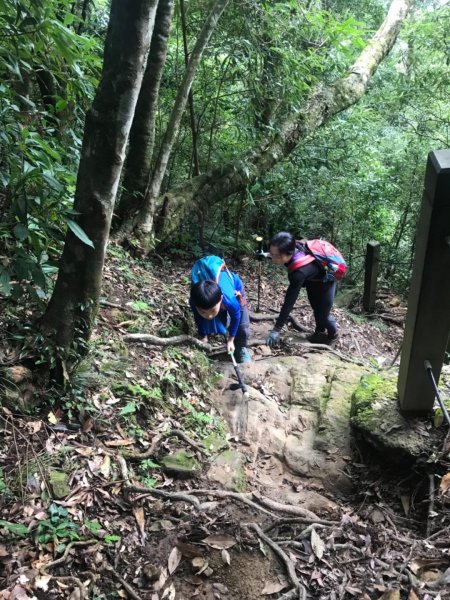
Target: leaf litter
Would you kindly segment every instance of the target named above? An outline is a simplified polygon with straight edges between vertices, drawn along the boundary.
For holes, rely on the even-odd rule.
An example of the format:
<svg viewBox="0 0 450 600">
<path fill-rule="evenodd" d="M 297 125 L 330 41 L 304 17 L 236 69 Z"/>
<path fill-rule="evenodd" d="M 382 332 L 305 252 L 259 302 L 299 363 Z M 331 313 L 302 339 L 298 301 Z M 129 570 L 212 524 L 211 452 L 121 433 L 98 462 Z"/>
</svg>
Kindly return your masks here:
<svg viewBox="0 0 450 600">
<path fill-rule="evenodd" d="M 338 600 L 350 598 L 397 600 L 448 598 L 450 521 L 448 513 L 450 466 L 441 475 L 431 512 L 427 490 L 420 490 L 420 477 L 413 489 L 390 484 L 374 469 L 373 475 L 355 466 L 352 474 L 361 491 L 355 498 L 333 498 L 338 510 L 318 515 L 330 524 L 315 527 L 280 513 L 273 517 L 246 505 L 233 496 L 216 498 L 202 475 L 187 480 L 169 476 L 159 466 L 160 457 L 186 447 L 186 441 L 177 437 L 162 437 L 147 458 L 127 460 L 130 487 L 125 483 L 117 457 L 128 451 L 146 453 L 161 433 L 182 428 L 198 445 L 214 429 L 217 416 L 204 389 L 208 368 L 196 370 L 197 353 L 189 348 L 158 349 L 154 347 L 130 348 L 126 357 L 117 357 L 113 339 L 120 345 L 120 329 L 128 328 L 135 319 L 124 319 L 120 313 L 133 314 L 131 297 L 142 298 L 146 285 L 152 297 L 159 296 L 161 302 L 146 309 L 147 324 L 155 334 L 162 335 L 168 323 L 189 322 L 189 308 L 179 300 L 187 295 L 183 280 L 189 264 L 177 263 L 169 274 L 137 268 L 134 290 L 119 268 L 123 258 L 108 262 L 105 293 L 111 292 L 114 303 L 125 309 L 102 309 L 102 326 L 96 333 L 101 353 L 92 359 L 98 371 L 121 382 L 115 389 L 102 379 L 84 393 L 94 410 L 80 418 L 81 427 L 76 430 L 54 428 L 68 421 L 67 409 L 57 405 L 42 419 L 17 415 L 5 408 L 1 413 L 0 472 L 0 599 L 85 598 L 133 597 L 144 600 L 196 598 L 255 600 L 262 597 L 293 598 L 293 571 L 299 583 L 298 597 L 303 586 L 311 598 Z M 369 352 L 371 342 L 392 356 L 399 337 L 394 326 L 383 340 L 379 329 L 372 338 L 362 326 L 352 327 L 361 352 Z M 51 469 L 66 473 L 71 490 L 62 498 L 52 498 L 49 486 Z M 281 556 L 247 525 L 257 522 L 282 552 Z M 423 522 L 432 518 L 432 533 L 425 539 Z M 203 490 L 199 511 L 191 492 Z M 255 283 L 248 274 L 249 297 L 255 293 Z M 205 461 L 205 456 L 189 446 L 198 460 Z M 389 300 L 378 308 L 386 314 Z M 400 306 L 395 307 L 397 318 L 401 318 Z"/>
</svg>

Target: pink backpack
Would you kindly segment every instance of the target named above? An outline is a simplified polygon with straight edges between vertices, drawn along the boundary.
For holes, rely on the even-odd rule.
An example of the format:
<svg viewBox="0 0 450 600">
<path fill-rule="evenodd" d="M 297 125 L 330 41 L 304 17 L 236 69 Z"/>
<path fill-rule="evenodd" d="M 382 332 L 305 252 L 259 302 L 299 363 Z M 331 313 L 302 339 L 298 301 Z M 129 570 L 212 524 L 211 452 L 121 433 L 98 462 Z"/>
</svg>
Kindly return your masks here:
<svg viewBox="0 0 450 600">
<path fill-rule="evenodd" d="M 334 280 L 339 281 L 344 278 L 347 268 L 346 263 L 341 253 L 329 242 L 325 240 L 315 239 L 303 242 L 307 253 L 304 256 L 293 262 L 288 267 L 289 273 L 315 260 L 324 273 L 323 281 L 330 281 Z"/>
</svg>

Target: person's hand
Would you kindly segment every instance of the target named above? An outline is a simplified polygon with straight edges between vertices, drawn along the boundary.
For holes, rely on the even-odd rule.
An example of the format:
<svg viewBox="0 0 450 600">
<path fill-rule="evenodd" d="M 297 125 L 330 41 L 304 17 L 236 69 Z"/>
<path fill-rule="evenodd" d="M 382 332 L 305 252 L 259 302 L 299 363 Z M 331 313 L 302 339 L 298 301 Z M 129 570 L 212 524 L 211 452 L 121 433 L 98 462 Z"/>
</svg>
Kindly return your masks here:
<svg viewBox="0 0 450 600">
<path fill-rule="evenodd" d="M 276 330 L 271 330 L 273 331 L 270 331 L 266 339 L 266 343 L 270 348 L 277 346 L 280 334 L 280 332 Z"/>
<path fill-rule="evenodd" d="M 230 353 L 234 353 L 235 349 L 234 340 L 234 338 L 228 338 L 227 343 L 227 352 Z"/>
</svg>

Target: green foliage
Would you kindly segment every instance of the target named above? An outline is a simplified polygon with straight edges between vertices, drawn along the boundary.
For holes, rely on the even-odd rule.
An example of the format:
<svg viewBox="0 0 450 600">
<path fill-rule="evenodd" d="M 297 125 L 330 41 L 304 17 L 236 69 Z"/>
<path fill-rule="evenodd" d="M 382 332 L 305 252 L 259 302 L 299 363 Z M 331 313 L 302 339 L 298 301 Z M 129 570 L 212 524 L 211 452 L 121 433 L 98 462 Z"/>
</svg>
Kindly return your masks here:
<svg viewBox="0 0 450 600">
<path fill-rule="evenodd" d="M 0 29 L 2 36 L 2 47 L 0 51 L 0 118 L 2 125 L 0 136 L 0 247 L 2 258 L 0 269 L 0 294 L 10 295 L 17 300 L 23 293 L 39 304 L 47 298 L 65 234 L 66 224 L 73 228 L 72 200 L 75 188 L 75 177 L 84 111 L 93 95 L 100 66 L 100 46 L 97 39 L 76 34 L 77 20 L 72 11 L 72 3 L 67 0 L 56 3 L 46 0 L 1 0 L 0 5 Z M 78 231 L 80 238 L 85 233 Z"/>
<path fill-rule="evenodd" d="M 24 525 L 20 523 L 14 523 L 3 520 L 0 519 L 0 529 L 4 529 L 18 537 L 26 537 L 28 534 L 28 528 Z"/>
<path fill-rule="evenodd" d="M 49 518 L 39 522 L 35 532 L 35 539 L 40 544 L 45 544 L 49 542 L 57 542 L 55 550 L 58 554 L 64 552 L 67 542 L 74 541 L 79 539 L 79 527 L 70 517 L 66 508 L 52 503 L 49 508 Z"/>
</svg>

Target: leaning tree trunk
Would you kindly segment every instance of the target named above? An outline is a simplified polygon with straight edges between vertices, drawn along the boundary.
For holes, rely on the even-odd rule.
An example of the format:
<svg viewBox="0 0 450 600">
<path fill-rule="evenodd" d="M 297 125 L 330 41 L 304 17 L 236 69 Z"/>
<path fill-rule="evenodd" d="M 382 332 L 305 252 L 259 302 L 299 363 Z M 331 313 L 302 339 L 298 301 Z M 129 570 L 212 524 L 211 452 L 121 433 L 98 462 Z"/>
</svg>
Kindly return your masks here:
<svg viewBox="0 0 450 600">
<path fill-rule="evenodd" d="M 162 182 L 166 171 L 168 162 L 180 125 L 195 73 L 204 51 L 221 15 L 230 0 L 216 0 L 214 5 L 200 33 L 189 59 L 182 82 L 178 91 L 163 141 L 160 150 L 152 178 L 147 189 L 142 209 L 137 216 L 135 224 L 135 234 L 142 239 L 153 234 L 153 223 L 155 204 L 161 189 Z"/>
<path fill-rule="evenodd" d="M 148 183 L 153 152 L 155 133 L 155 124 L 160 85 L 167 54 L 168 41 L 174 5 L 174 0 L 159 0 L 149 54 L 142 84 L 130 133 L 128 150 L 123 179 L 123 192 L 114 213 L 113 229 L 121 229 L 126 231 L 127 227 L 131 225 L 136 214 L 142 205 Z"/>
<path fill-rule="evenodd" d="M 370 79 L 383 59 L 387 56 L 396 39 L 402 23 L 409 11 L 411 0 L 393 0 L 384 22 L 353 65 L 348 70 L 346 75 L 326 86 L 319 86 L 312 90 L 305 103 L 304 107 L 284 121 L 274 137 L 266 140 L 237 160 L 226 164 L 174 187 L 154 201 L 153 218 L 153 233 L 157 239 L 163 241 L 176 231 L 187 214 L 198 211 L 204 206 L 210 205 L 242 190 L 253 183 L 281 160 L 287 156 L 308 136 L 333 116 L 355 104 L 366 92 Z M 150 218 L 145 225 L 152 223 Z"/>
<path fill-rule="evenodd" d="M 87 113 L 73 210 L 77 213 L 75 229 L 79 236 L 69 230 L 67 236 L 55 288 L 42 322 L 43 330 L 52 338 L 68 367 L 86 347 L 98 306 L 105 253 L 113 208 L 124 158 L 126 144 L 148 54 L 157 0 L 112 0 L 110 18 L 105 45 L 103 72 L 92 107 Z M 92 241 L 92 247 L 81 240 L 83 233 Z"/>
</svg>

